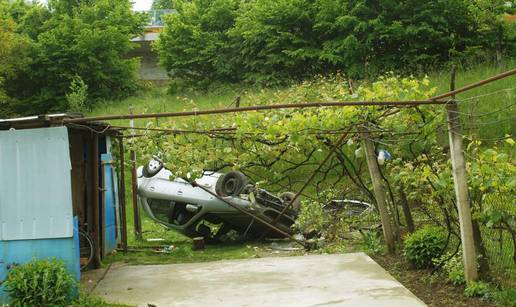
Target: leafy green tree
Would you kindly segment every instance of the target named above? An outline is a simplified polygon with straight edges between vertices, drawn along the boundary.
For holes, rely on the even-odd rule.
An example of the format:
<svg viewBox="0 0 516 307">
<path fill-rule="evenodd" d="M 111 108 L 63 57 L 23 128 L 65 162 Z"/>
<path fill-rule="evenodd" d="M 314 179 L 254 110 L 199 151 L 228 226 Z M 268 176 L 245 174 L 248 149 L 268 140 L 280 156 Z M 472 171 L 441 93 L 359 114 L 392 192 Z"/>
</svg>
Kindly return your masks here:
<svg viewBox="0 0 516 307">
<path fill-rule="evenodd" d="M 179 14 L 170 14 L 165 17 L 167 25 L 161 35 L 159 40 L 154 47 L 158 51 L 161 63 L 173 78 L 177 77 L 201 87 L 217 81 L 237 81 L 239 76 L 238 68 L 236 64 L 234 51 L 229 43 L 228 30 L 233 27 L 239 2 L 235 0 L 199 0 L 189 1 L 179 0 L 174 3 Z"/>
<path fill-rule="evenodd" d="M 317 11 L 315 26 L 323 40 L 323 50 L 320 58 L 351 75 L 360 77 L 368 74 L 376 74 L 390 70 L 403 71 L 413 71 L 417 69 L 425 69 L 445 62 L 450 59 L 451 50 L 462 52 L 468 44 L 474 43 L 475 34 L 474 21 L 468 13 L 466 2 L 462 0 L 410 1 L 322 0 L 316 1 Z"/>
<path fill-rule="evenodd" d="M 482 38 L 482 42 L 487 49 L 492 51 L 495 55 L 497 62 L 501 62 L 503 54 L 508 54 L 510 57 L 516 55 L 516 23 L 507 21 L 508 14 L 516 15 L 516 3 L 503 0 L 472 0 L 469 6 L 471 13 L 475 18 L 479 25 L 479 32 Z"/>
<path fill-rule="evenodd" d="M 320 50 L 320 41 L 313 29 L 314 15 L 312 1 L 302 0 L 259 0 L 247 2 L 242 8 L 236 22 L 235 27 L 230 31 L 239 54 L 238 59 L 245 68 L 245 80 L 262 83 L 283 83 L 289 79 L 309 77 L 316 73 L 321 71 L 320 63 L 318 59 Z"/>
<path fill-rule="evenodd" d="M 177 1 L 171 0 L 154 0 L 151 8 L 155 10 L 158 9 L 172 9 L 176 8 L 175 6 L 175 2 Z"/>
<path fill-rule="evenodd" d="M 19 114 L 33 114 L 66 110 L 68 106 L 66 96 L 75 77 L 80 77 L 88 87 L 89 105 L 101 99 L 112 99 L 127 95 L 137 88 L 136 72 L 138 59 L 126 59 L 126 55 L 134 46 L 129 40 L 142 32 L 146 16 L 131 12 L 131 3 L 127 1 L 110 0 L 82 1 L 57 0 L 49 3 L 50 10 L 39 6 L 33 6 L 18 18 L 23 26 L 17 29 L 34 39 L 30 49 L 30 62 L 26 69 L 5 84 L 9 95 L 17 98 L 17 102 L 10 105 L 11 112 Z"/>
<path fill-rule="evenodd" d="M 16 32 L 17 25 L 11 16 L 6 2 L 0 1 L 0 117 L 6 117 L 12 115 L 8 109 L 8 105 L 14 102 L 14 98 L 9 96 L 5 89 L 5 82 L 16 76 L 27 64 L 27 55 L 30 44 L 30 40 L 25 36 Z"/>
</svg>

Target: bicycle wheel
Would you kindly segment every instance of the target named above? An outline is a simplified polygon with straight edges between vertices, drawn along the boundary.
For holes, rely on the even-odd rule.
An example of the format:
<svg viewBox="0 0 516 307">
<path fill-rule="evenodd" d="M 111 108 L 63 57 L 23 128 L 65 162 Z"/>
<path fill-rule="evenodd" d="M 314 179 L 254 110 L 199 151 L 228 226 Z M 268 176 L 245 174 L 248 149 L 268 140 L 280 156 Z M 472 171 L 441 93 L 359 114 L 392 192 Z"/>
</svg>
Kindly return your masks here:
<svg viewBox="0 0 516 307">
<path fill-rule="evenodd" d="M 84 231 L 83 230 L 79 230 L 79 234 L 80 254 L 80 270 L 82 271 L 86 269 L 92 261 L 93 260 L 94 252 L 93 243 L 91 239 L 88 234 Z"/>
</svg>

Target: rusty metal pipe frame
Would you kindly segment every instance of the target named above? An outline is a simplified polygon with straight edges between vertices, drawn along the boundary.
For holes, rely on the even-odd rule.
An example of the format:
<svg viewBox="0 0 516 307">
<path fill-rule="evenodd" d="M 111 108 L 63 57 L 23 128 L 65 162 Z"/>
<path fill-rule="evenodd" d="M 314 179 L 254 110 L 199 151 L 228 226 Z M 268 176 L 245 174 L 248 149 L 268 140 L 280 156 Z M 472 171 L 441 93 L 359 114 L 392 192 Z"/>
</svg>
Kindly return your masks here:
<svg viewBox="0 0 516 307">
<path fill-rule="evenodd" d="M 516 74 L 516 68 L 511 69 L 511 70 L 501 73 L 480 81 L 467 85 L 458 89 L 453 90 L 430 98 L 431 102 L 433 100 L 437 101 L 439 99 L 450 97 L 452 97 L 458 94 L 477 87 L 484 85 L 503 78 L 511 76 Z"/>
<path fill-rule="evenodd" d="M 302 187 L 295 195 L 290 201 L 287 206 L 284 207 L 280 213 L 272 222 L 273 225 L 281 218 L 288 209 L 292 207 L 293 204 L 300 196 L 315 177 L 322 167 L 327 163 L 334 153 L 343 143 L 351 131 L 351 127 L 346 131 L 345 131 L 328 153 L 324 160 L 320 163 L 316 170 L 315 169 Z M 262 236 L 262 239 L 267 233 L 266 231 Z"/>
<path fill-rule="evenodd" d="M 307 249 L 307 245 L 302 241 L 295 238 L 295 237 L 288 233 L 282 230 L 270 223 L 256 215 L 233 204 L 216 194 L 204 187 L 198 184 L 195 181 L 190 184 L 194 187 L 198 187 L 213 196 L 241 212 L 252 217 L 258 221 L 265 225 L 271 229 L 276 231 L 288 237 L 297 243 L 301 245 Z"/>
<path fill-rule="evenodd" d="M 100 165 L 99 162 L 99 141 L 98 134 L 92 134 L 91 143 L 92 144 L 91 151 L 92 183 L 92 191 L 93 197 L 92 202 L 93 212 L 92 216 L 93 220 L 93 235 L 94 255 L 93 260 L 95 268 L 100 268 L 102 263 L 101 262 L 101 246 L 100 241 L 101 237 L 100 230 L 101 232 L 100 213 L 100 188 L 101 190 L 99 179 L 100 175 L 99 170 Z"/>
<path fill-rule="evenodd" d="M 384 106 L 409 107 L 413 106 L 446 104 L 446 101 L 441 101 L 434 99 L 429 100 L 395 101 L 355 101 L 333 102 L 319 102 L 297 103 L 287 104 L 265 105 L 259 105 L 235 108 L 216 109 L 192 111 L 139 114 L 112 115 L 91 117 L 63 119 L 63 123 L 75 123 L 112 120 L 133 119 L 172 117 L 182 117 L 217 114 L 237 113 L 242 112 L 267 110 L 280 109 L 293 109 L 325 107 L 365 106 Z"/>
<path fill-rule="evenodd" d="M 128 248 L 127 241 L 127 221 L 126 208 L 125 185 L 125 171 L 124 140 L 122 137 L 118 137 L 119 144 L 120 166 L 119 191 L 120 216 L 121 228 L 121 246 L 124 252 L 127 252 Z"/>
</svg>

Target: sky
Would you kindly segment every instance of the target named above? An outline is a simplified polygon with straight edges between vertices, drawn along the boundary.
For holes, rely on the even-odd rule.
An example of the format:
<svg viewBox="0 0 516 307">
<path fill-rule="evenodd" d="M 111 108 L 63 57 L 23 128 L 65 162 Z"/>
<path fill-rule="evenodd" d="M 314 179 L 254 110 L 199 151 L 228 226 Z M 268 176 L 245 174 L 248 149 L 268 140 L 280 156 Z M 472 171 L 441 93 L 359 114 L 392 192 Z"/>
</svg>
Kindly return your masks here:
<svg viewBox="0 0 516 307">
<path fill-rule="evenodd" d="M 133 0 L 134 3 L 133 8 L 134 10 L 138 11 L 145 10 L 149 10 L 152 4 L 152 0 Z"/>
</svg>

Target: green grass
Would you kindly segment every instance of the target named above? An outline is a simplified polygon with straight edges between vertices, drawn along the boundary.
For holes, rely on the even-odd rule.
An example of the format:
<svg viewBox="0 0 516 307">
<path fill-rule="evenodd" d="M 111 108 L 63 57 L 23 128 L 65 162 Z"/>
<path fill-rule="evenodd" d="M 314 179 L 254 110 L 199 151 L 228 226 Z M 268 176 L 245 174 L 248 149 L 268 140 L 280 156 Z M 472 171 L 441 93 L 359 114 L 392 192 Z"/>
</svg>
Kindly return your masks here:
<svg viewBox="0 0 516 307">
<path fill-rule="evenodd" d="M 172 95 L 168 94 L 166 86 L 159 86 L 142 91 L 136 95 L 120 101 L 102 102 L 86 115 L 92 116 L 122 114 L 127 114 L 131 105 L 134 109 L 134 113 L 174 112 L 200 109 L 225 108 L 232 104 L 237 96 L 241 96 L 242 105 L 246 105 L 246 99 L 259 93 L 268 100 L 273 98 L 277 89 L 244 88 L 237 85 L 219 86 L 219 88 L 206 92 L 196 92 L 190 91 Z M 458 94 L 457 99 L 466 101 L 461 102 L 461 112 L 476 115 L 486 114 L 508 106 L 516 101 L 516 75 Z M 478 136 L 482 138 L 496 138 L 516 132 L 515 119 L 516 113 L 512 107 L 503 112 L 499 112 L 483 116 L 462 116 L 466 128 L 473 128 Z M 508 60 L 502 67 L 489 64 L 483 64 L 470 67 L 466 69 L 458 69 L 456 77 L 456 84 L 457 88 L 489 77 L 512 68 L 516 67 L 516 59 Z M 450 90 L 450 71 L 443 71 L 428 74 L 432 85 L 437 88 L 437 93 L 443 93 Z M 111 123 L 117 125 L 129 125 L 129 120 L 118 120 Z M 512 89 L 512 90 L 473 99 L 471 98 L 503 90 L 504 89 Z M 145 126 L 149 119 L 135 120 L 137 126 Z M 169 119 L 153 119 L 158 124 Z"/>
<path fill-rule="evenodd" d="M 516 131 L 516 107 L 512 104 L 516 103 L 516 74 L 465 92 L 457 95 L 459 102 L 461 112 L 471 114 L 474 116 L 462 115 L 462 119 L 465 129 L 475 128 L 473 130 L 479 138 L 501 138 L 507 134 L 514 135 Z M 488 64 L 479 65 L 466 69 L 458 69 L 456 76 L 456 88 L 479 81 L 516 67 L 516 60 L 509 60 L 502 66 L 496 66 Z M 450 90 L 450 85 L 451 73 L 447 71 L 443 71 L 429 75 L 432 85 L 437 87 L 439 93 L 443 93 Z M 494 113 L 497 109 L 504 111 Z M 478 116 L 488 113 L 492 113 L 482 116 Z M 510 89 L 512 90 L 501 91 L 505 89 Z M 487 94 L 498 92 L 492 95 Z M 488 95 L 481 97 L 477 96 Z"/>
</svg>

